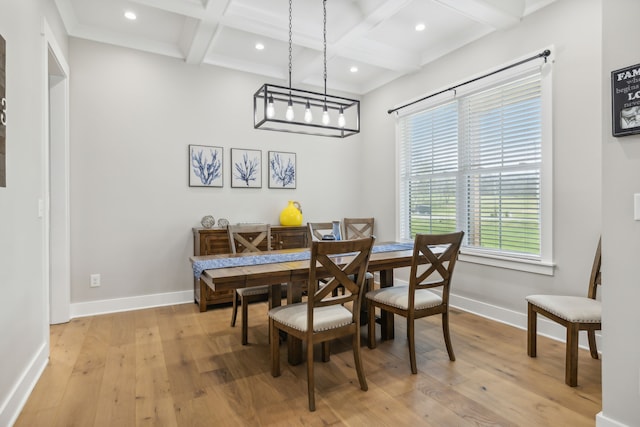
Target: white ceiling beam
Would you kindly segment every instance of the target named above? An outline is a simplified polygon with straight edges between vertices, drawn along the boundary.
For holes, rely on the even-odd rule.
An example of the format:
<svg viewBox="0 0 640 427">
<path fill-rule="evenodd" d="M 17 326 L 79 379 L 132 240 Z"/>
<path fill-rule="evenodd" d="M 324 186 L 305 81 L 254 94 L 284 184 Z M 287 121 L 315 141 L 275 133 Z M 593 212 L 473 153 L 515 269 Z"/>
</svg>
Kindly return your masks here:
<svg viewBox="0 0 640 427">
<path fill-rule="evenodd" d="M 56 7 L 57 7 L 64 25 L 66 29 L 68 34 L 71 34 L 77 26 L 78 24 L 77 18 L 73 7 L 70 0 L 55 0 Z"/>
<path fill-rule="evenodd" d="M 525 9 L 525 0 L 432 0 L 476 21 L 483 23 L 497 29 L 505 29 L 518 24 L 523 16 Z"/>
<path fill-rule="evenodd" d="M 411 52 L 393 47 L 368 39 L 363 43 L 363 39 L 366 34 L 382 23 L 390 19 L 401 10 L 410 4 L 413 0 L 386 0 L 376 8 L 372 10 L 360 20 L 354 23 L 353 27 L 338 40 L 331 45 L 330 51 L 342 57 L 350 58 L 356 61 L 396 71 L 409 72 L 419 68 L 419 59 Z"/>
<path fill-rule="evenodd" d="M 113 45 L 125 47 L 137 50 L 161 55 L 170 57 L 183 59 L 183 55 L 177 45 L 156 41 L 115 32 L 82 25 L 77 25 L 71 36 Z"/>
<path fill-rule="evenodd" d="M 131 0 L 132 2 L 152 8 L 158 9 L 198 19 L 202 18 L 205 13 L 206 8 L 203 4 L 190 3 L 182 1 L 172 0 Z M 216 2 L 209 1 L 206 6 Z"/>
<path fill-rule="evenodd" d="M 224 14 L 231 0 L 222 0 L 220 1 L 210 1 L 206 4 L 205 9 L 200 21 L 196 25 L 192 39 L 185 57 L 186 64 L 201 64 L 219 32 L 219 20 Z"/>
</svg>

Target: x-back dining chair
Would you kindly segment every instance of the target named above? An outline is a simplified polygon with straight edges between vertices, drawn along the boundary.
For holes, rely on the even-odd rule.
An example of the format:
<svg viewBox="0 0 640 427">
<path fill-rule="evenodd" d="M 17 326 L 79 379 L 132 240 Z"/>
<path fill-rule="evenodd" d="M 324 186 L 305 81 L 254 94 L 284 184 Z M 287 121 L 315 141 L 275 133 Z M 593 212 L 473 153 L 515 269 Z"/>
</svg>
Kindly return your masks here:
<svg viewBox="0 0 640 427">
<path fill-rule="evenodd" d="M 249 225 L 228 225 L 228 236 L 231 253 L 258 252 L 267 251 L 271 250 L 271 233 L 269 224 L 253 224 Z M 242 310 L 242 345 L 248 344 L 248 304 L 257 301 L 263 301 L 268 295 L 270 288 L 266 285 L 253 287 L 236 289 L 233 300 L 233 309 L 231 323 L 231 327 L 235 326 L 238 309 L 239 304 Z"/>
<path fill-rule="evenodd" d="M 415 347 L 415 319 L 438 314 L 442 314 L 442 325 L 445 342 L 450 361 L 455 361 L 449 330 L 449 297 L 452 277 L 464 231 L 435 235 L 431 234 L 417 234 L 415 238 L 409 282 L 409 286 L 387 287 L 368 292 L 365 297 L 369 316 L 368 329 L 369 348 L 376 348 L 375 333 L 375 306 L 385 311 L 403 316 L 407 319 L 407 333 L 409 348 L 411 370 L 413 374 L 417 374 Z M 441 253 L 437 254 L 432 250 L 433 246 L 447 247 Z M 441 288 L 441 296 L 428 290 L 432 288 Z"/>
<path fill-rule="evenodd" d="M 309 410 L 315 412 L 314 343 L 325 343 L 336 338 L 352 335 L 355 366 L 361 390 L 368 390 L 360 353 L 360 308 L 363 294 L 365 273 L 367 269 L 372 248 L 375 238 L 371 237 L 366 239 L 333 241 L 312 241 L 311 248 L 309 279 L 309 295 L 306 302 L 277 307 L 269 311 L 271 358 L 271 372 L 274 377 L 280 376 L 279 329 L 299 339 L 307 342 L 307 369 Z M 332 277 L 324 287 L 317 287 L 318 279 L 323 277 Z M 342 285 L 346 290 L 345 295 L 333 296 L 335 289 Z M 344 306 L 351 302 L 351 310 Z M 340 254 L 349 254 L 346 256 L 335 256 Z"/>
<path fill-rule="evenodd" d="M 331 236 L 335 237 L 333 231 L 333 222 L 308 222 L 307 225 L 309 230 L 309 234 L 311 238 L 311 241 L 316 241 L 327 240 L 327 236 Z M 340 240 L 339 238 L 335 240 Z"/>
<path fill-rule="evenodd" d="M 530 357 L 536 357 L 537 349 L 537 317 L 538 313 L 566 327 L 565 383 L 572 387 L 577 386 L 578 360 L 578 351 L 579 331 L 586 330 L 592 359 L 598 359 L 598 355 L 594 331 L 601 330 L 601 302 L 596 300 L 597 286 L 601 284 L 601 241 L 599 239 L 590 275 L 587 297 L 556 295 L 530 295 L 526 297 L 528 304 L 528 327 L 527 352 Z"/>
<path fill-rule="evenodd" d="M 347 241 L 355 238 L 365 238 L 373 235 L 374 225 L 374 218 L 373 217 L 369 218 L 343 218 L 344 233 L 344 237 Z"/>
</svg>

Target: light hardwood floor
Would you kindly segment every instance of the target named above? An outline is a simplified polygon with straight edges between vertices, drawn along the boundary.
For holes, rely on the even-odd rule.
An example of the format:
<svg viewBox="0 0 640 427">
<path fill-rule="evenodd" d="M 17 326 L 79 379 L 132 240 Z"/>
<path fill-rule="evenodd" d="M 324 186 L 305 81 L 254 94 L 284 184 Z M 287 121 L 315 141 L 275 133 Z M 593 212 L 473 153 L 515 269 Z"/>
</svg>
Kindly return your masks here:
<svg viewBox="0 0 640 427">
<path fill-rule="evenodd" d="M 595 416 L 601 409 L 601 362 L 590 358 L 588 351 L 580 350 L 578 388 L 570 388 L 564 384 L 564 344 L 538 337 L 538 358 L 529 358 L 526 353 L 526 332 L 463 312 L 453 310 L 450 321 L 453 346 L 457 360 L 450 363 L 444 344 L 439 316 L 420 320 L 416 323 L 418 375 L 411 375 L 403 320 L 396 317 L 396 340 L 380 342 L 375 350 L 366 349 L 366 330 L 362 330 L 363 360 L 369 391 L 363 392 L 359 388 L 349 340 L 332 343 L 331 362 L 316 362 L 316 413 L 308 412 L 305 365 L 290 367 L 286 361 L 286 345 L 281 346 L 282 377 L 273 378 L 270 373 L 266 303 L 250 305 L 249 346 L 241 346 L 239 327 L 229 327 L 230 306 L 199 313 L 197 304 L 189 304 L 75 319 L 67 324 L 52 326 L 50 361 L 15 426 L 151 426 L 304 425 L 397 426 L 401 425 L 442 426 L 595 426 Z"/>
</svg>

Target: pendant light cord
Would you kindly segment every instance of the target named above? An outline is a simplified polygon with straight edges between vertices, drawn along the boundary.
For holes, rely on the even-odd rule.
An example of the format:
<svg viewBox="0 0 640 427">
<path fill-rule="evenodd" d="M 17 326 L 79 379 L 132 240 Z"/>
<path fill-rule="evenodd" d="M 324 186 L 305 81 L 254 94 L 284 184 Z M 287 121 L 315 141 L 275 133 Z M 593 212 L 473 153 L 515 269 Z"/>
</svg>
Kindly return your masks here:
<svg viewBox="0 0 640 427">
<path fill-rule="evenodd" d="M 324 87 L 325 101 L 326 103 L 327 83 L 326 85 L 327 79 L 327 44 L 326 29 L 327 23 L 326 4 L 326 0 L 323 0 L 323 39 L 324 61 L 324 72 L 323 76 L 324 82 Z"/>
<path fill-rule="evenodd" d="M 291 90 L 292 84 L 291 86 L 292 66 L 292 0 L 289 0 L 289 71 L 288 69 L 289 75 L 289 86 L 290 96 L 291 94 Z"/>
</svg>

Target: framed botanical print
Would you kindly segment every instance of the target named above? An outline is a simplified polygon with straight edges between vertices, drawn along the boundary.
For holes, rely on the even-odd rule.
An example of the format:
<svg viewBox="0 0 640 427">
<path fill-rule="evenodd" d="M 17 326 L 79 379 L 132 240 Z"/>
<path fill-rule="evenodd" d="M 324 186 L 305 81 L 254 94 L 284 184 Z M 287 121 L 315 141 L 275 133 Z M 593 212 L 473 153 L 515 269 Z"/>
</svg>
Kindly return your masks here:
<svg viewBox="0 0 640 427">
<path fill-rule="evenodd" d="M 196 187 L 223 187 L 223 148 L 214 146 L 193 145 L 189 145 L 189 186 Z"/>
<path fill-rule="evenodd" d="M 262 188 L 262 179 L 261 160 L 262 152 L 259 150 L 243 149 L 237 149 L 231 148 L 231 188 Z"/>
<path fill-rule="evenodd" d="M 268 156 L 268 168 L 269 172 L 268 183 L 268 188 L 279 189 L 296 189 L 296 184 L 297 172 L 296 157 L 296 153 L 273 151 L 269 151 Z"/>
</svg>

